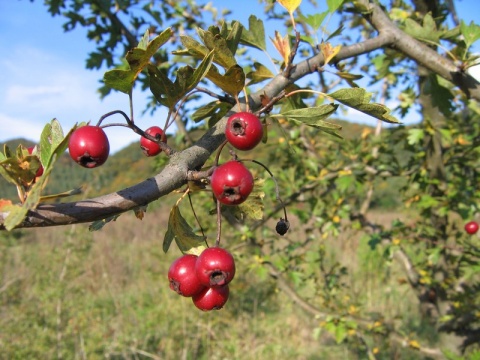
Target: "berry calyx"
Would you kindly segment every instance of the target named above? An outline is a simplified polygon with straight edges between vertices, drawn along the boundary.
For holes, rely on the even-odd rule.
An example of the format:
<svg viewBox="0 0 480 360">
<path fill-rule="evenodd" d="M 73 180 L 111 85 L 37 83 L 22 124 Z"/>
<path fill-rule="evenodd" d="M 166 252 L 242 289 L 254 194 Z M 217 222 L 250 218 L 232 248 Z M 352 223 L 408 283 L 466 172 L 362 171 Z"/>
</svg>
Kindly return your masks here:
<svg viewBox="0 0 480 360">
<path fill-rule="evenodd" d="M 86 125 L 75 130 L 71 135 L 69 141 L 69 152 L 72 159 L 84 168 L 94 168 L 104 164 L 108 157 L 110 148 L 108 138 L 102 128 L 96 126 Z"/>
<path fill-rule="evenodd" d="M 159 154 L 163 150 L 157 142 L 150 140 L 142 136 L 140 140 L 140 145 L 143 152 L 146 156 L 154 156 Z M 157 126 L 153 126 L 144 131 L 145 133 L 160 140 L 163 135 L 163 130 Z"/>
<path fill-rule="evenodd" d="M 39 177 L 43 175 L 44 171 L 44 169 L 42 165 L 40 165 L 36 173 L 36 177 Z M 30 155 L 32 154 L 34 149 L 35 149 L 35 146 L 32 146 L 27 148 L 28 152 Z"/>
<path fill-rule="evenodd" d="M 195 272 L 199 282 L 203 285 L 209 287 L 223 286 L 229 283 L 234 277 L 236 271 L 234 257 L 226 250 L 219 247 L 212 247 L 204 250 L 198 257 L 195 266 Z"/>
<path fill-rule="evenodd" d="M 229 285 L 224 285 L 224 286 L 208 288 L 197 294 L 192 297 L 192 301 L 197 308 L 203 311 L 219 310 L 224 306 L 228 299 L 229 295 Z"/>
<path fill-rule="evenodd" d="M 257 116 L 249 112 L 239 112 L 229 117 L 226 124 L 225 135 L 229 143 L 238 150 L 250 150 L 259 144 L 263 137 L 263 125 Z"/>
<path fill-rule="evenodd" d="M 197 260 L 197 256 L 188 254 L 186 254 L 175 260 L 171 265 L 168 272 L 169 285 L 172 290 L 185 297 L 190 297 L 199 293 L 204 290 L 204 286 L 199 281 L 196 275 L 195 266 Z"/>
<path fill-rule="evenodd" d="M 212 190 L 215 196 L 222 204 L 229 205 L 237 205 L 245 201 L 248 197 L 253 189 L 254 183 L 253 177 L 249 170 L 240 162 L 235 160 L 231 160 L 217 167 L 214 171 L 211 177 L 211 184 Z"/>
<path fill-rule="evenodd" d="M 479 228 L 479 224 L 478 223 L 474 221 L 471 221 L 466 224 L 465 224 L 464 228 L 467 233 L 471 235 L 472 235 L 478 232 Z"/>
</svg>

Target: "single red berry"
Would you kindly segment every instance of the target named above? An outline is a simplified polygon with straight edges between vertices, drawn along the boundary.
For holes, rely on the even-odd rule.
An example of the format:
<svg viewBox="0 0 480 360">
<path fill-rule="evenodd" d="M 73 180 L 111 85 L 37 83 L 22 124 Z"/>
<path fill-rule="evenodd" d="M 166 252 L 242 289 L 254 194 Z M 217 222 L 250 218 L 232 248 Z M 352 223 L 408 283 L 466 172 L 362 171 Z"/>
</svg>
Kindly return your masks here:
<svg viewBox="0 0 480 360">
<path fill-rule="evenodd" d="M 471 221 L 466 224 L 465 225 L 465 230 L 467 233 L 472 235 L 476 233 L 479 229 L 479 225 L 478 223 L 474 221 Z"/>
<path fill-rule="evenodd" d="M 39 177 L 43 175 L 44 171 L 44 169 L 42 165 L 41 164 L 36 173 L 36 177 Z M 28 149 L 27 149 L 30 155 L 31 154 L 32 154 L 35 147 L 36 146 L 30 146 L 32 147 L 28 147 Z"/>
<path fill-rule="evenodd" d="M 104 164 L 108 157 L 110 148 L 108 138 L 102 128 L 96 126 L 86 125 L 75 130 L 72 134 L 69 141 L 69 152 L 72 159 L 80 165 L 86 168 L 94 168 Z"/>
<path fill-rule="evenodd" d="M 214 171 L 211 177 L 211 184 L 212 190 L 216 198 L 222 203 L 226 205 L 237 205 L 245 201 L 248 197 L 253 189 L 254 183 L 253 177 L 249 170 L 239 161 L 231 160 L 217 167 Z"/>
<path fill-rule="evenodd" d="M 204 250 L 198 257 L 195 266 L 195 272 L 199 282 L 205 286 L 209 287 L 222 286 L 227 284 L 234 278 L 235 272 L 235 262 L 233 256 L 225 249 L 218 247 L 212 247 Z"/>
<path fill-rule="evenodd" d="M 140 145 L 143 152 L 146 156 L 154 156 L 159 154 L 162 150 L 159 144 L 144 137 L 141 137 L 140 141 Z M 160 140 L 161 139 L 163 134 L 163 130 L 159 127 L 157 126 L 153 126 L 144 131 L 146 134 L 150 135 L 159 139 Z"/>
<path fill-rule="evenodd" d="M 199 309 L 203 311 L 218 310 L 222 308 L 228 300 L 229 294 L 229 289 L 228 285 L 218 287 L 206 288 L 198 294 L 194 295 L 192 298 L 194 305 Z"/>
<path fill-rule="evenodd" d="M 237 149 L 242 150 L 250 150 L 260 143 L 263 137 L 263 125 L 257 116 L 249 112 L 238 112 L 228 118 L 225 130 L 225 136 L 230 144 Z"/>
<path fill-rule="evenodd" d="M 195 266 L 197 260 L 197 256 L 188 254 L 186 254 L 174 261 L 171 265 L 168 272 L 168 277 L 170 285 L 170 288 L 179 294 L 185 297 L 190 297 L 201 292 L 205 288 L 199 281 L 196 275 Z"/>
</svg>

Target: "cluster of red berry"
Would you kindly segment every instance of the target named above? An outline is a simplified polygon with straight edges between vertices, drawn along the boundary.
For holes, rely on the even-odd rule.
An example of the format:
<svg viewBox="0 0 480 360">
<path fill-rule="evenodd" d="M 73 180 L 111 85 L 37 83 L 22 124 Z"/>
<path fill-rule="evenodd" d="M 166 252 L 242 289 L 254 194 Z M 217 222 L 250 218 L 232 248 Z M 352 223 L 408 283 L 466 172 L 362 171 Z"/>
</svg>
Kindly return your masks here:
<svg viewBox="0 0 480 360">
<path fill-rule="evenodd" d="M 196 307 L 204 311 L 208 311 L 216 309 L 221 309 L 227 301 L 229 296 L 229 287 L 228 285 L 235 275 L 235 264 L 233 256 L 225 249 L 218 247 L 212 247 L 204 250 L 199 256 L 187 254 L 182 256 L 174 261 L 171 265 L 168 272 L 168 276 L 170 288 L 182 296 L 191 298 Z"/>
<path fill-rule="evenodd" d="M 251 173 L 242 162 L 235 160 L 230 160 L 216 167 L 211 177 L 211 185 L 213 193 L 220 203 L 227 205 L 237 205 L 245 201 L 253 190 L 254 180 Z M 250 150 L 259 144 L 263 137 L 263 125 L 257 116 L 249 112 L 239 112 L 229 117 L 226 124 L 225 135 L 228 143 L 237 149 L 243 151 Z"/>
<path fill-rule="evenodd" d="M 87 168 L 95 168 L 105 163 L 109 155 L 110 148 L 108 138 L 101 126 L 86 125 L 75 130 L 72 134 L 69 141 L 69 153 L 72 159 L 80 165 Z M 159 154 L 163 150 L 157 142 L 153 141 L 142 136 L 140 140 L 140 147 L 146 156 L 154 156 Z M 163 135 L 162 129 L 157 126 L 152 126 L 145 131 L 145 133 L 160 140 Z"/>
<path fill-rule="evenodd" d="M 196 307 L 205 311 L 223 308 L 229 297 L 229 284 L 235 274 L 235 264 L 234 259 L 230 252 L 220 247 L 218 240 L 215 246 L 206 249 L 199 255 L 186 254 L 175 260 L 171 265 L 168 272 L 170 288 L 185 297 L 191 297 Z M 235 158 L 220 165 L 216 164 L 210 179 L 212 191 L 219 203 L 230 206 L 238 205 L 244 202 L 252 192 L 254 185 L 254 178 L 243 162 Z M 109 155 L 109 142 L 103 128 L 99 126 L 86 125 L 77 129 L 72 133 L 69 143 L 69 152 L 72 159 L 80 165 L 87 168 L 94 168 L 104 164 Z M 264 131 L 260 119 L 253 113 L 246 111 L 237 113 L 229 117 L 226 125 L 225 134 L 227 141 L 233 148 L 243 151 L 250 150 L 257 146 L 262 140 Z M 159 127 L 153 126 L 145 131 L 154 141 L 143 136 L 140 140 L 140 147 L 146 156 L 155 156 L 162 151 L 159 141 L 165 142 L 164 133 Z M 281 223 L 277 224 L 277 232 L 282 235 L 288 230 L 288 223 L 281 219 Z"/>
</svg>

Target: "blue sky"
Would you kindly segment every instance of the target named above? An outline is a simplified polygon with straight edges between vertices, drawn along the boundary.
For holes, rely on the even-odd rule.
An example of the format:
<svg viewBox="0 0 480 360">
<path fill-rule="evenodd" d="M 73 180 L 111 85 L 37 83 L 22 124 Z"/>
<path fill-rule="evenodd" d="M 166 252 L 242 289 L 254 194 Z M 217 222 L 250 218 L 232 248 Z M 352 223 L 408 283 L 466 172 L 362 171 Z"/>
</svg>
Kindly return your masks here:
<svg viewBox="0 0 480 360">
<path fill-rule="evenodd" d="M 53 118 L 57 118 L 66 132 L 75 122 L 88 121 L 95 122 L 102 114 L 119 109 L 128 112 L 128 99 L 125 94 L 113 93 L 101 101 L 96 91 L 100 85 L 98 81 L 103 75 L 103 71 L 93 71 L 85 69 L 86 54 L 95 48 L 86 38 L 84 30 L 79 28 L 64 34 L 62 27 L 64 20 L 60 17 L 51 17 L 47 12 L 42 0 L 36 0 L 32 3 L 28 0 L 0 0 L 0 42 L 2 49 L 0 61 L 0 142 L 14 138 L 23 137 L 38 143 L 43 126 Z M 132 142 L 138 141 L 138 135 L 124 128 L 108 128 L 107 133 L 110 139 L 112 152 L 117 151 Z M 158 124 L 163 114 L 158 112 L 152 117 L 148 115 L 141 116 L 147 94 L 135 93 L 134 98 L 136 105 L 135 118 L 143 128 Z M 480 13 L 480 3 L 476 0 L 464 0 L 458 2 L 457 9 L 461 18 L 468 23 Z M 234 10 L 234 17 L 246 24 L 249 14 L 258 14 L 261 10 L 258 0 L 247 0 L 250 4 Z M 367 119 L 359 114 L 353 114 L 350 120 L 363 122 Z M 221 8 L 223 1 L 215 0 L 214 4 Z M 273 36 L 273 31 L 267 28 L 268 36 Z"/>
</svg>

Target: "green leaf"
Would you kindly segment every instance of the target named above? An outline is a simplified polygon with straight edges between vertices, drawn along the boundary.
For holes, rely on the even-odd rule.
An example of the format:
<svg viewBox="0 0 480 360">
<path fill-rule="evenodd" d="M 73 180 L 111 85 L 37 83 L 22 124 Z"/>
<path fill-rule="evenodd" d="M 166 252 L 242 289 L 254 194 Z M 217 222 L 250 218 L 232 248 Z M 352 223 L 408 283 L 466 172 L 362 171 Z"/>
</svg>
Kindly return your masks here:
<svg viewBox="0 0 480 360">
<path fill-rule="evenodd" d="M 232 27 L 225 37 L 226 43 L 228 48 L 233 55 L 235 55 L 237 51 L 238 47 L 242 34 L 244 28 L 238 21 L 234 21 L 233 23 L 232 21 Z M 226 30 L 226 25 L 225 28 Z"/>
<path fill-rule="evenodd" d="M 95 231 L 101 230 L 104 226 L 112 221 L 116 221 L 116 219 L 121 215 L 114 215 L 107 218 L 100 220 L 95 221 L 91 224 L 90 224 L 88 229 L 92 232 Z"/>
<path fill-rule="evenodd" d="M 253 190 L 248 197 L 247 200 L 233 208 L 238 210 L 242 213 L 248 217 L 253 220 L 262 220 L 264 213 L 264 204 L 263 200 L 265 196 L 263 189 L 264 179 L 257 179 L 255 181 Z"/>
<path fill-rule="evenodd" d="M 418 144 L 424 137 L 424 131 L 421 129 L 409 129 L 408 132 L 408 136 L 407 138 L 408 144 L 413 146 L 414 145 Z"/>
<path fill-rule="evenodd" d="M 244 28 L 242 32 L 240 42 L 248 46 L 257 48 L 261 50 L 266 51 L 266 46 L 265 33 L 263 21 L 259 19 L 256 16 L 252 15 L 249 18 L 249 28 L 248 30 Z"/>
<path fill-rule="evenodd" d="M 203 236 L 196 235 L 181 214 L 178 206 L 174 205 L 171 210 L 169 218 L 168 228 L 164 238 L 163 247 L 164 252 L 167 252 L 173 239 L 175 239 L 175 241 L 180 250 L 185 254 L 193 254 L 197 255 L 205 249 L 205 237 Z"/>
<path fill-rule="evenodd" d="M 390 109 L 384 105 L 376 103 L 369 103 L 372 96 L 373 95 L 362 88 L 350 88 L 346 89 L 341 89 L 328 95 L 343 104 L 380 120 L 390 123 L 400 123 L 394 116 L 390 115 Z"/>
<path fill-rule="evenodd" d="M 472 20 L 469 25 L 466 25 L 464 21 L 462 20 L 460 25 L 460 29 L 462 34 L 463 35 L 465 44 L 467 49 L 475 42 L 479 39 L 480 39 L 480 26 L 475 24 Z"/>
<path fill-rule="evenodd" d="M 232 96 L 237 96 L 242 90 L 245 85 L 245 74 L 242 68 L 238 65 L 234 65 L 227 70 L 224 75 L 221 75 L 216 67 L 212 65 L 206 77 L 225 92 Z"/>
<path fill-rule="evenodd" d="M 210 51 L 214 50 L 214 62 L 220 65 L 226 69 L 228 69 L 237 64 L 233 53 L 230 50 L 226 40 L 218 34 L 216 35 L 209 31 L 205 31 L 201 29 L 197 29 L 197 32 L 205 45 Z"/>
<path fill-rule="evenodd" d="M 128 94 L 132 89 L 135 80 L 138 76 L 148 64 L 152 56 L 157 52 L 159 48 L 167 42 L 173 34 L 172 30 L 168 28 L 156 37 L 147 45 L 145 44 L 149 36 L 148 29 L 138 46 L 127 52 L 126 59 L 129 65 L 129 69 L 127 70 L 116 69 L 108 71 L 104 74 L 104 81 L 106 85 L 114 89 Z"/>
<path fill-rule="evenodd" d="M 344 0 L 327 0 L 328 11 L 331 13 L 335 12 L 339 7 L 343 4 Z"/>
<path fill-rule="evenodd" d="M 312 28 L 315 32 L 319 30 L 323 22 L 326 17 L 330 12 L 326 11 L 321 13 L 311 14 L 307 16 L 302 15 L 303 20 Z"/>
<path fill-rule="evenodd" d="M 205 57 L 196 69 L 194 69 L 188 65 L 180 68 L 177 71 L 177 77 L 174 83 L 160 70 L 156 67 L 150 64 L 148 66 L 148 70 L 150 78 L 150 88 L 155 98 L 163 105 L 171 109 L 189 92 L 195 88 L 198 84 L 206 75 L 209 71 L 212 64 L 213 57 L 214 55 L 212 51 L 205 56 Z"/>
<path fill-rule="evenodd" d="M 275 76 L 267 67 L 260 63 L 256 62 L 253 63 L 255 70 L 250 72 L 245 76 L 250 79 L 248 85 L 252 85 L 272 78 Z"/>
<path fill-rule="evenodd" d="M 218 101 L 211 102 L 197 109 L 191 116 L 191 118 L 194 122 L 198 122 L 207 118 L 209 118 L 209 125 L 213 125 L 219 120 L 224 117 L 233 106 L 233 105 L 229 103 L 224 102 Z"/>
<path fill-rule="evenodd" d="M 341 126 L 323 121 L 323 119 L 327 118 L 336 111 L 339 105 L 333 104 L 327 104 L 316 107 L 295 109 L 284 112 L 280 114 L 273 114 L 269 116 L 274 117 L 281 118 L 283 117 L 290 121 L 297 123 L 302 123 L 309 126 L 319 129 L 323 131 L 339 138 L 343 138 L 336 132 L 341 130 Z"/>
<path fill-rule="evenodd" d="M 429 12 L 423 17 L 423 25 L 418 24 L 415 20 L 408 18 L 405 21 L 404 31 L 408 34 L 417 39 L 422 41 L 426 41 L 432 43 L 438 44 L 440 40 L 440 33 L 437 29 L 435 21 Z"/>
</svg>

